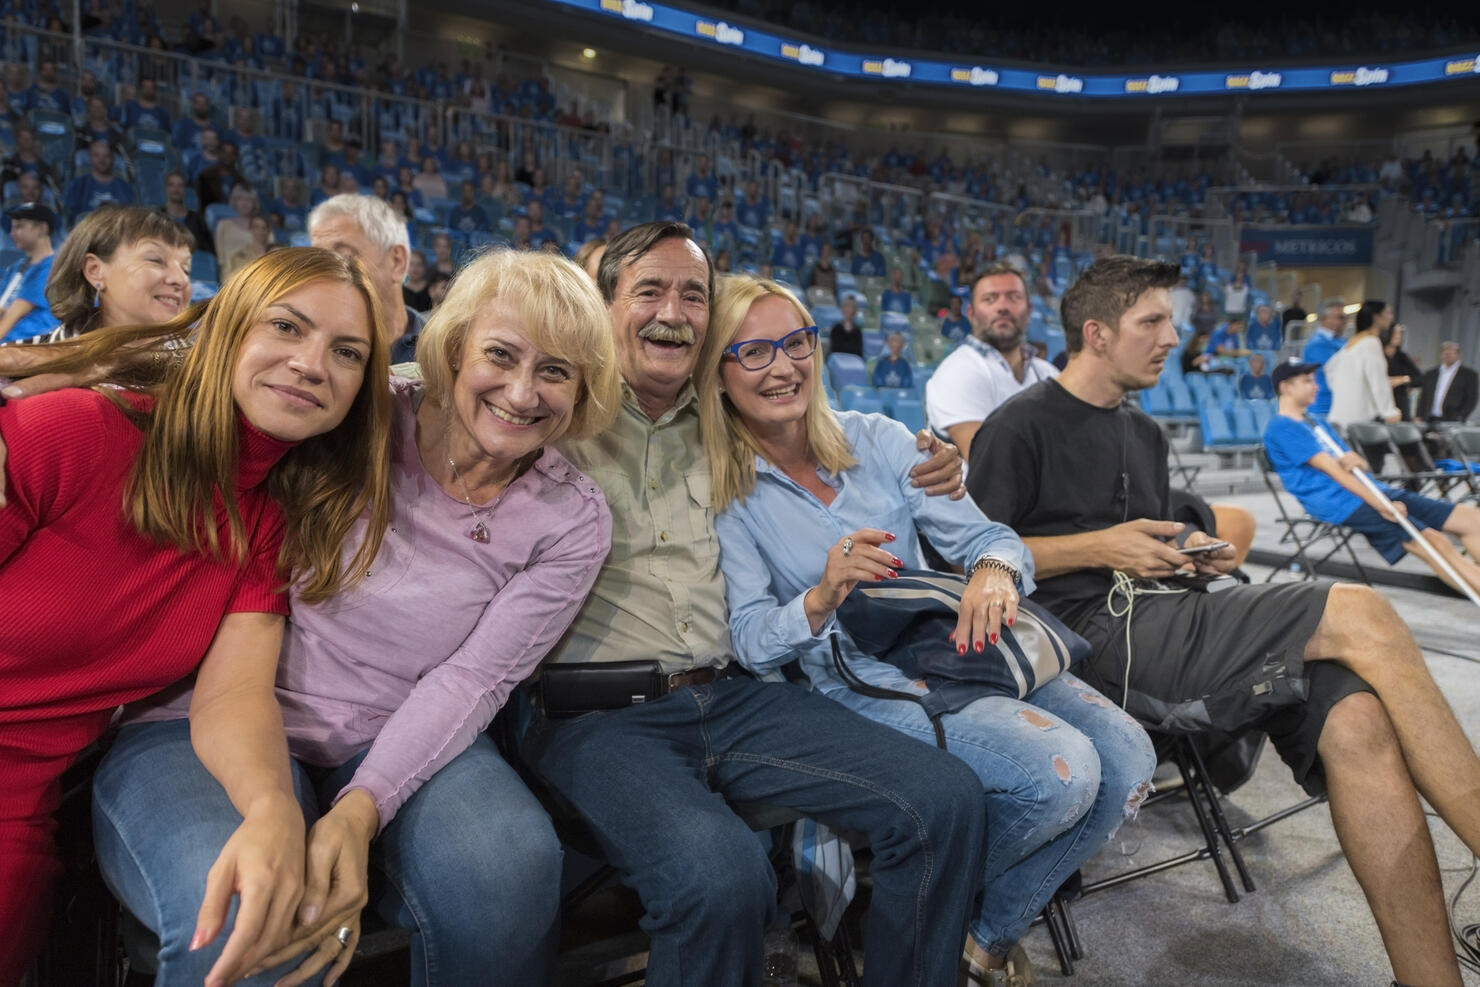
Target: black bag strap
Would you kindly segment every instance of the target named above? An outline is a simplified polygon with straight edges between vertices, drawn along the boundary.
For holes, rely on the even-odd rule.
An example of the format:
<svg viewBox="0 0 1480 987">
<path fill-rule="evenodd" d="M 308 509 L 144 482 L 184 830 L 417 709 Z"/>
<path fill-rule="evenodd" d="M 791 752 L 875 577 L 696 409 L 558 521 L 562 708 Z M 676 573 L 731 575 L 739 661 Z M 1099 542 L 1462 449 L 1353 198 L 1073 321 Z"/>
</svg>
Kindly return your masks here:
<svg viewBox="0 0 1480 987">
<path fill-rule="evenodd" d="M 830 637 L 834 668 L 839 676 L 851 690 L 872 698 L 896 700 L 908 700 L 920 706 L 932 724 L 936 739 L 936 745 L 943 750 L 947 750 L 947 743 L 941 719 L 942 712 L 931 713 L 926 704 L 926 699 L 909 692 L 887 689 L 869 684 L 860 679 L 847 664 L 842 655 L 837 633 L 835 631 Z"/>
</svg>

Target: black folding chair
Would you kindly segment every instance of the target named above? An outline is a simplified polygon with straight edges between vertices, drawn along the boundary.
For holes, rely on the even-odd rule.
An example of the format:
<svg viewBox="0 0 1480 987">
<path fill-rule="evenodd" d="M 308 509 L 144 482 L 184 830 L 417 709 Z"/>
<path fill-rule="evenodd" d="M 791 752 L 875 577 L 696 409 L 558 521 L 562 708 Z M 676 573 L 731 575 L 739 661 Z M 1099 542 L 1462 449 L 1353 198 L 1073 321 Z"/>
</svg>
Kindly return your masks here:
<svg viewBox="0 0 1480 987">
<path fill-rule="evenodd" d="M 1362 581 L 1370 585 L 1371 581 L 1350 543 L 1353 533 L 1340 525 L 1318 520 L 1305 513 L 1302 509 L 1295 513 L 1287 507 L 1277 475 L 1264 448 L 1260 447 L 1256 453 L 1265 485 L 1276 503 L 1280 522 L 1285 527 L 1279 543 L 1292 545 L 1291 553 L 1272 568 L 1265 581 L 1271 581 L 1277 572 L 1294 567 L 1301 573 L 1302 579 L 1315 579 L 1320 573 L 1320 568 L 1339 552 L 1345 550 Z M 1317 560 L 1312 560 L 1310 552 L 1325 540 L 1331 543 L 1329 550 Z"/>
<path fill-rule="evenodd" d="M 1086 884 L 1082 893 L 1090 894 L 1200 860 L 1211 860 L 1228 903 L 1237 903 L 1240 897 L 1230 865 L 1236 873 L 1244 892 L 1251 893 L 1257 890 L 1237 843 L 1246 837 L 1288 817 L 1326 801 L 1325 796 L 1311 797 L 1242 827 L 1231 828 L 1224 811 L 1219 789 L 1231 790 L 1252 774 L 1264 741 L 1262 732 L 1237 738 L 1224 738 L 1232 750 L 1245 760 L 1237 779 L 1222 778 L 1217 782 L 1207 766 L 1202 748 L 1212 746 L 1210 738 L 1151 733 L 1160 762 L 1176 764 L 1179 774 L 1179 782 L 1163 786 L 1145 802 L 1144 809 L 1184 793 L 1191 804 L 1203 837 L 1202 845 L 1184 853 Z"/>
<path fill-rule="evenodd" d="M 1476 496 L 1479 489 L 1467 471 L 1456 472 L 1440 469 L 1435 463 L 1428 448 L 1422 428 L 1413 422 L 1394 422 L 1387 426 L 1390 443 L 1408 470 L 1412 479 L 1419 482 L 1421 491 L 1428 484 L 1440 497 L 1448 499 L 1453 492 L 1460 491 L 1470 497 Z"/>
</svg>

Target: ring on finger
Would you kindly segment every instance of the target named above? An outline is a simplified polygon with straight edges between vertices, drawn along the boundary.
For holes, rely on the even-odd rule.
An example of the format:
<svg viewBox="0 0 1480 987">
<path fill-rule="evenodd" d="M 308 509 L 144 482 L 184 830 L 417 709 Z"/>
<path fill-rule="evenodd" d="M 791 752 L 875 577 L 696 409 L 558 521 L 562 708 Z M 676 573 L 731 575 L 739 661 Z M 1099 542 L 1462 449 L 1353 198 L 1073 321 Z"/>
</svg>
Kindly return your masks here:
<svg viewBox="0 0 1480 987">
<path fill-rule="evenodd" d="M 342 947 L 347 946 L 349 941 L 353 935 L 353 929 L 348 926 L 341 926 L 336 932 L 334 937 Z"/>
<path fill-rule="evenodd" d="M 841 549 L 843 556 L 849 556 L 854 546 L 854 542 L 850 535 L 850 537 L 845 537 L 840 544 Z"/>
</svg>

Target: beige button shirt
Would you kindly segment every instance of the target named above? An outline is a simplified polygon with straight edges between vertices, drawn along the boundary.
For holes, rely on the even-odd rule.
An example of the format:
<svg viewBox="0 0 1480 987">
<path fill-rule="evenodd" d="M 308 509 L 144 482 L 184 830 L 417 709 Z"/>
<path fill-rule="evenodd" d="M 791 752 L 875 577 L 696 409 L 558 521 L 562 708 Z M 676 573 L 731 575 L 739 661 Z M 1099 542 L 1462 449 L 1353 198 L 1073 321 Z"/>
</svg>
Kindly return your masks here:
<svg viewBox="0 0 1480 987">
<path fill-rule="evenodd" d="M 583 608 L 548 660 L 560 662 L 658 660 L 666 673 L 727 664 L 732 653 L 718 545 L 710 499 L 710 472 L 701 442 L 695 392 L 691 382 L 684 387 L 675 406 L 654 422 L 643 413 L 630 390 L 624 384 L 622 407 L 614 424 L 598 436 L 562 445 L 564 455 L 604 490 L 612 516 L 612 549 Z"/>
</svg>

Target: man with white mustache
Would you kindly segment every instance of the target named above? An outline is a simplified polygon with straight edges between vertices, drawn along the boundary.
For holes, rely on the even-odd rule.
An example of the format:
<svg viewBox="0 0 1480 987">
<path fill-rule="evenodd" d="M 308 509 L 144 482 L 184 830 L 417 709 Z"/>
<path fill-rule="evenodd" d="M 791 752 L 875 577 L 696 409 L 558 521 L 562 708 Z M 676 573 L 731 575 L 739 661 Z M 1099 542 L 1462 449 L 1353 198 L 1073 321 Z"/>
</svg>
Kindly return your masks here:
<svg viewBox="0 0 1480 987">
<path fill-rule="evenodd" d="M 763 848 L 725 800 L 769 803 L 799 811 L 842 830 L 867 833 L 875 851 L 866 962 L 871 983 L 953 986 L 979 863 L 971 832 L 981 827 L 980 782 L 953 757 L 866 720 L 795 684 L 757 681 L 734 662 L 710 496 L 710 470 L 700 442 L 698 403 L 691 379 L 709 320 L 713 267 L 685 224 L 659 221 L 625 231 L 608 244 L 596 278 L 609 307 L 625 394 L 616 423 L 602 435 L 565 445 L 564 454 L 601 486 L 613 510 L 613 545 L 592 592 L 568 634 L 545 663 L 520 750 L 527 761 L 593 827 L 606 855 L 644 902 L 650 945 L 646 982 L 653 987 L 755 985 L 761 979 L 763 933 L 776 914 L 775 877 Z M 916 482 L 953 491 L 961 482 L 946 447 L 916 470 Z"/>
</svg>

